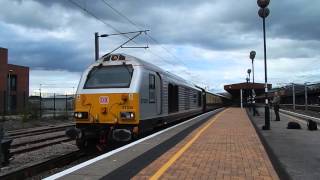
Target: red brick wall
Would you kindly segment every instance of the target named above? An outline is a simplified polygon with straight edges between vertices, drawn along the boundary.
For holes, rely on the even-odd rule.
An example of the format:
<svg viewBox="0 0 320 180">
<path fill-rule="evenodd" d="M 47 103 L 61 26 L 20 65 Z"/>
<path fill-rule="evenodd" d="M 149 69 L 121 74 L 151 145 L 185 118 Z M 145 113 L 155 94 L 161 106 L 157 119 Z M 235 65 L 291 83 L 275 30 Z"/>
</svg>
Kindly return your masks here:
<svg viewBox="0 0 320 180">
<path fill-rule="evenodd" d="M 7 88 L 6 77 L 8 65 L 7 66 L 8 56 L 8 50 L 0 47 L 0 114 L 4 112 L 5 103 L 4 92 L 6 89 Z"/>
<path fill-rule="evenodd" d="M 7 71 L 9 74 L 9 70 L 14 70 L 10 73 L 13 75 L 16 75 L 17 79 L 17 87 L 16 91 L 12 91 L 11 93 L 12 95 L 16 95 L 17 99 L 17 110 L 18 112 L 23 111 L 25 104 L 29 95 L 29 68 L 27 67 L 20 66 L 9 64 L 8 67 L 8 71 Z"/>
<path fill-rule="evenodd" d="M 0 48 L 0 112 L 1 114 L 4 110 L 5 104 L 4 91 L 7 91 L 7 78 L 10 70 L 12 70 L 11 74 L 17 76 L 17 87 L 16 91 L 11 91 L 11 95 L 16 95 L 17 99 L 17 107 L 16 111 L 19 112 L 23 111 L 25 103 L 25 102 L 28 98 L 29 94 L 29 68 L 27 67 L 16 65 L 8 64 L 8 50 L 4 48 Z"/>
<path fill-rule="evenodd" d="M 8 60 L 8 50 L 4 48 L 1 48 L 0 46 L 0 91 L 4 91 L 6 88 L 6 76 L 8 65 L 7 66 Z"/>
</svg>

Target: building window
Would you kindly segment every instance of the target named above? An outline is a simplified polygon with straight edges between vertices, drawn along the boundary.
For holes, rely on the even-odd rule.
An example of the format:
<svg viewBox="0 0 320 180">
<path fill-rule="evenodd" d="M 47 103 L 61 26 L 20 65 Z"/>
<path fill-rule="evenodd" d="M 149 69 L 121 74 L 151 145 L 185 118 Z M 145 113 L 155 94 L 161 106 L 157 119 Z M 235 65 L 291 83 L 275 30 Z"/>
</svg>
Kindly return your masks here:
<svg viewBox="0 0 320 180">
<path fill-rule="evenodd" d="M 16 91 L 17 89 L 17 76 L 15 75 L 10 75 L 10 79 L 9 76 L 8 74 L 8 86 L 7 87 L 11 86 L 10 87 L 10 91 Z M 10 80 L 10 83 L 9 81 Z"/>
</svg>

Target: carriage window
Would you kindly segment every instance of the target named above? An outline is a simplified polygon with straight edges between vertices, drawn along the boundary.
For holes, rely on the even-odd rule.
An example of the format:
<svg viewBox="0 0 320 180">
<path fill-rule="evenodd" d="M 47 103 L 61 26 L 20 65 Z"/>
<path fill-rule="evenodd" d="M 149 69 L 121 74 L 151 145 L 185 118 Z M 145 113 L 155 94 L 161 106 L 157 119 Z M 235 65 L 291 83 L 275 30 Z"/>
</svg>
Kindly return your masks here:
<svg viewBox="0 0 320 180">
<path fill-rule="evenodd" d="M 98 66 L 93 68 L 88 75 L 87 78 L 86 82 L 84 86 L 85 89 L 102 88 L 128 88 L 130 85 L 133 71 L 133 67 L 128 65 L 121 65 L 117 66 Z"/>
<path fill-rule="evenodd" d="M 202 103 L 202 95 L 201 97 L 202 94 L 200 90 L 198 93 L 198 106 L 201 107 Z"/>
<path fill-rule="evenodd" d="M 179 110 L 179 87 L 176 85 L 172 85 L 174 84 L 169 83 L 168 88 L 168 112 L 171 113 L 178 112 Z"/>
<path fill-rule="evenodd" d="M 149 103 L 155 103 L 156 96 L 155 93 L 155 75 L 151 74 L 149 74 Z"/>
</svg>

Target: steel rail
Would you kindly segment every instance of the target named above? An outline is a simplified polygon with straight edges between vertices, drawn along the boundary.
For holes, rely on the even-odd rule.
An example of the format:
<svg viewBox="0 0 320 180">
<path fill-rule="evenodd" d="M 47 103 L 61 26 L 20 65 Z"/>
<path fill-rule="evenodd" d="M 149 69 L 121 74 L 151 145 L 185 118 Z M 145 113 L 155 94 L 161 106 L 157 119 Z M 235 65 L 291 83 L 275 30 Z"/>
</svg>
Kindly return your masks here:
<svg viewBox="0 0 320 180">
<path fill-rule="evenodd" d="M 26 167 L 22 167 L 10 172 L 0 176 L 0 180 L 13 180 L 26 179 L 26 178 L 34 176 L 42 172 L 56 168 L 62 167 L 76 160 L 85 155 L 85 153 L 81 151 L 73 151 L 75 152 L 68 153 L 64 155 L 47 160 L 33 164 L 33 165 Z"/>
</svg>

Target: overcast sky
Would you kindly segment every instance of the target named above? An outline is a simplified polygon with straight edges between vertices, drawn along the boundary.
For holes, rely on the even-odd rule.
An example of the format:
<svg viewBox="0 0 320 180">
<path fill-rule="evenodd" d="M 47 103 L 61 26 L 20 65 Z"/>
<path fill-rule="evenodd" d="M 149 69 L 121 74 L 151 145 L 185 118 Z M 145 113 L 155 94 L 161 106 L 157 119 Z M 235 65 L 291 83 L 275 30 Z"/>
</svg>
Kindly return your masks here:
<svg viewBox="0 0 320 180">
<path fill-rule="evenodd" d="M 0 47 L 9 48 L 9 63 L 28 66 L 31 68 L 30 77 L 30 93 L 36 92 L 39 88 L 39 84 L 43 84 L 43 91 L 72 92 L 77 85 L 82 72 L 88 65 L 94 61 L 94 32 L 105 33 L 116 33 L 115 29 L 122 32 L 149 29 L 149 35 L 155 39 L 157 44 L 147 36 L 141 36 L 128 46 L 143 46 L 148 45 L 150 49 L 121 49 L 117 51 L 133 55 L 155 64 L 184 78 L 192 81 L 202 86 L 207 86 L 217 92 L 223 91 L 223 85 L 245 81 L 247 68 L 251 68 L 250 51 L 254 49 L 257 53 L 255 61 L 255 81 L 264 82 L 262 24 L 262 20 L 258 17 L 256 0 L 165 0 L 155 0 L 151 1 L 139 0 L 49 0 L 0 0 Z M 268 71 L 268 81 L 276 85 L 294 82 L 298 83 L 319 81 L 320 75 L 320 26 L 319 22 L 320 14 L 320 2 L 316 1 L 308 3 L 304 0 L 285 0 L 277 1 L 271 0 L 269 7 L 271 13 L 266 20 Z M 108 52 L 128 39 L 119 36 L 100 39 L 100 45 L 101 55 Z M 79 8 L 78 5 L 93 14 L 98 20 Z M 120 12 L 123 16 L 114 11 L 110 6 Z"/>
</svg>

